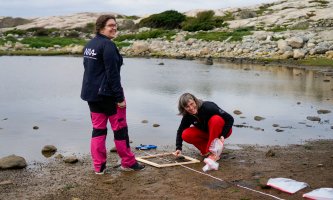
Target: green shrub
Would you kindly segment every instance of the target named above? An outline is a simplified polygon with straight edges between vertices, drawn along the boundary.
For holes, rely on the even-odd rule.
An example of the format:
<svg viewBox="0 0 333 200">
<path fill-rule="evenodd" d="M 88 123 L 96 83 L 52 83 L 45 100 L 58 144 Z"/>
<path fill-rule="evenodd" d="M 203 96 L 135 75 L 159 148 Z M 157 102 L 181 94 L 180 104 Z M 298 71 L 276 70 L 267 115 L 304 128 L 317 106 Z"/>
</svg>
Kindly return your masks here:
<svg viewBox="0 0 333 200">
<path fill-rule="evenodd" d="M 120 50 L 121 48 L 130 46 L 132 43 L 126 42 L 121 42 L 115 41 L 115 43 Z"/>
<path fill-rule="evenodd" d="M 172 29 L 179 28 L 181 27 L 181 23 L 186 19 L 185 15 L 173 10 L 169 10 L 158 14 L 154 14 L 146 18 L 141 20 L 139 23 L 139 27 L 148 27 L 155 28 Z"/>
<path fill-rule="evenodd" d="M 83 27 L 77 27 L 73 29 L 76 31 L 87 33 L 93 33 L 95 30 L 95 23 L 88 23 Z"/>
<path fill-rule="evenodd" d="M 73 31 L 69 31 L 67 34 L 66 32 L 66 37 L 73 38 L 79 38 L 80 34 L 78 31 L 72 30 Z"/>
<path fill-rule="evenodd" d="M 278 32 L 282 32 L 288 30 L 286 27 L 278 26 L 276 26 L 272 28 L 267 30 L 267 31 Z"/>
<path fill-rule="evenodd" d="M 55 45 L 59 45 L 63 47 L 66 46 L 73 44 L 84 45 L 86 44 L 86 41 L 82 39 L 70 38 L 65 38 L 57 37 L 53 38 L 47 37 L 35 37 L 31 38 L 24 38 L 20 43 L 27 44 L 31 47 L 37 48 L 46 47 L 52 47 Z"/>
<path fill-rule="evenodd" d="M 121 35 L 114 39 L 114 41 L 120 42 L 126 40 L 145 40 L 151 38 L 158 38 L 165 37 L 168 39 L 170 39 L 174 34 L 175 36 L 175 31 L 170 31 L 158 29 L 155 30 L 150 31 L 146 31 L 135 34 L 131 34 Z"/>
<path fill-rule="evenodd" d="M 222 19 L 225 21 L 230 21 L 235 20 L 235 18 L 233 14 L 233 13 L 228 11 L 228 13 L 227 11 L 223 17 L 222 15 Z"/>
<path fill-rule="evenodd" d="M 6 41 L 10 41 L 14 43 L 15 42 L 18 40 L 14 37 L 12 36 L 6 36 L 5 39 Z"/>
<path fill-rule="evenodd" d="M 253 28 L 251 27 L 249 28 L 243 28 L 237 29 L 232 32 L 201 32 L 194 35 L 188 35 L 187 34 L 186 39 L 192 38 L 201 39 L 207 41 L 223 41 L 231 37 L 229 41 L 241 41 L 243 37 L 244 36 L 253 34 L 251 32 L 251 31 Z"/>
<path fill-rule="evenodd" d="M 0 45 L 4 45 L 6 42 L 6 40 L 0 38 Z"/>
<path fill-rule="evenodd" d="M 26 34 L 28 32 L 25 30 L 18 29 L 14 28 L 16 29 L 5 31 L 4 34 L 5 35 L 11 34 L 16 35 L 20 35 L 21 36 Z"/>
<path fill-rule="evenodd" d="M 30 32 L 32 32 L 34 36 L 49 36 L 54 32 L 59 32 L 59 29 L 53 28 L 47 29 L 43 27 L 32 27 L 34 28 L 30 28 L 25 31 Z"/>
<path fill-rule="evenodd" d="M 215 13 L 211 10 L 207 11 L 201 12 L 198 13 L 196 18 L 190 17 L 189 16 L 183 24 L 182 23 L 182 28 L 183 30 L 192 32 L 202 30 L 204 31 L 211 30 L 215 27 L 216 22 L 213 18 Z M 221 19 L 220 17 L 219 19 Z"/>
</svg>

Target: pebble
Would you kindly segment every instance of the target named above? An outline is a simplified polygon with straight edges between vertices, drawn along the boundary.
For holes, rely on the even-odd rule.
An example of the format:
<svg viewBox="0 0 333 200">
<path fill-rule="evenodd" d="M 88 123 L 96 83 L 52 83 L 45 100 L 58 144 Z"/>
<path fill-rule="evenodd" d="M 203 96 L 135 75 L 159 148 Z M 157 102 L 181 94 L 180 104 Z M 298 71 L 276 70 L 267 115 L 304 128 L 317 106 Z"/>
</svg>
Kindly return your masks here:
<svg viewBox="0 0 333 200">
<path fill-rule="evenodd" d="M 34 131 L 35 130 L 38 130 L 40 128 L 37 126 L 33 126 Z"/>
<path fill-rule="evenodd" d="M 157 124 L 153 124 L 153 127 L 159 127 L 161 125 Z"/>
<path fill-rule="evenodd" d="M 254 120 L 259 121 L 266 119 L 265 118 L 260 116 L 256 116 L 255 115 Z"/>
</svg>

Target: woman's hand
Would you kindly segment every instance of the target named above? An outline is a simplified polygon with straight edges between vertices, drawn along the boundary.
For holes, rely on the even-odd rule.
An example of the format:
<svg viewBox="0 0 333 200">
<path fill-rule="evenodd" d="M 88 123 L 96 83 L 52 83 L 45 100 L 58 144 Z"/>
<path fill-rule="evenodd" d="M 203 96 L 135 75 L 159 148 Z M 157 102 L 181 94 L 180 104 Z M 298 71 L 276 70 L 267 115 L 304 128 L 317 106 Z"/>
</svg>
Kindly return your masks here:
<svg viewBox="0 0 333 200">
<path fill-rule="evenodd" d="M 181 155 L 181 150 L 175 150 L 177 151 L 173 152 L 174 155 L 178 157 L 179 156 Z"/>
<path fill-rule="evenodd" d="M 127 102 L 123 101 L 119 103 L 117 103 L 117 106 L 120 108 L 125 108 L 126 107 L 126 103 Z"/>
</svg>

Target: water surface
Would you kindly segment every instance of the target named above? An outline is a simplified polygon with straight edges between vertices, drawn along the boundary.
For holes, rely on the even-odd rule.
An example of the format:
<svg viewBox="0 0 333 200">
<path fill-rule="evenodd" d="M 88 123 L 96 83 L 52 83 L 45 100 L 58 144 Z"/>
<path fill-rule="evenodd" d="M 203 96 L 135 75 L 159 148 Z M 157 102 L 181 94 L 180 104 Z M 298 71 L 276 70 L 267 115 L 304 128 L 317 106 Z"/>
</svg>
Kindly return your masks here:
<svg viewBox="0 0 333 200">
<path fill-rule="evenodd" d="M 310 70 L 281 67 L 275 67 L 240 65 L 217 63 L 211 66 L 205 65 L 198 61 L 163 59 L 125 58 L 122 70 L 122 80 L 127 101 L 129 132 L 133 145 L 145 144 L 168 145 L 173 148 L 175 144 L 175 135 L 181 118 L 177 114 L 177 99 L 183 92 L 191 92 L 201 99 L 213 101 L 235 117 L 235 124 L 253 128 L 234 128 L 232 136 L 226 141 L 229 147 L 240 144 L 278 145 L 299 144 L 310 139 L 333 139 L 333 113 L 317 115 L 317 109 L 333 110 L 333 81 L 332 77 Z M 83 72 L 82 57 L 37 57 L 15 56 L 11 57 L 3 56 L 0 60 L 0 157 L 12 154 L 20 155 L 29 160 L 41 160 L 45 159 L 41 154 L 42 147 L 47 144 L 54 144 L 62 154 L 77 154 L 89 152 L 89 142 L 91 135 L 91 126 L 88 105 L 80 99 L 80 92 Z M 322 118 L 321 123 L 308 121 L 306 116 L 318 116 Z M 109 131 L 108 140 L 108 147 L 112 146 L 113 133 Z M 255 121 L 254 116 L 265 117 L 264 121 Z M 244 114 L 238 115 L 232 114 L 234 110 L 239 110 Z M 157 123 L 161 126 L 154 129 L 153 123 Z M 38 126 L 39 130 L 34 130 L 32 126 Z M 147 124 L 141 123 L 142 120 L 148 120 Z M 284 132 L 276 132 L 278 128 Z M 279 127 L 273 127 L 277 123 Z"/>
</svg>

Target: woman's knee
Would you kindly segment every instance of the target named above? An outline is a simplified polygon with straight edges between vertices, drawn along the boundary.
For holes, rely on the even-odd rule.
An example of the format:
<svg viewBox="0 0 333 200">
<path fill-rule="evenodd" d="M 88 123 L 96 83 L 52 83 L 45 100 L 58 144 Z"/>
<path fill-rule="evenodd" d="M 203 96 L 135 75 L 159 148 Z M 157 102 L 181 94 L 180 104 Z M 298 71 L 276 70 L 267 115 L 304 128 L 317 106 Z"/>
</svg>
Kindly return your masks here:
<svg viewBox="0 0 333 200">
<path fill-rule="evenodd" d="M 192 128 L 188 128 L 184 130 L 182 134 L 182 139 L 187 142 L 188 142 L 188 141 L 191 137 L 192 130 L 190 129 Z"/>
<path fill-rule="evenodd" d="M 215 125 L 222 126 L 222 128 L 225 124 L 225 121 L 224 120 L 221 116 L 217 115 L 214 115 L 209 119 L 208 124 L 209 126 L 213 126 Z"/>
</svg>

